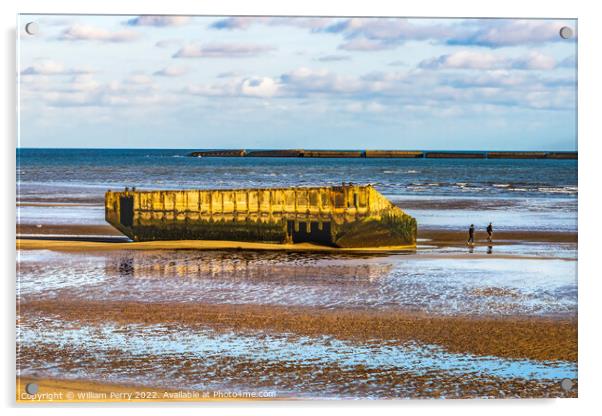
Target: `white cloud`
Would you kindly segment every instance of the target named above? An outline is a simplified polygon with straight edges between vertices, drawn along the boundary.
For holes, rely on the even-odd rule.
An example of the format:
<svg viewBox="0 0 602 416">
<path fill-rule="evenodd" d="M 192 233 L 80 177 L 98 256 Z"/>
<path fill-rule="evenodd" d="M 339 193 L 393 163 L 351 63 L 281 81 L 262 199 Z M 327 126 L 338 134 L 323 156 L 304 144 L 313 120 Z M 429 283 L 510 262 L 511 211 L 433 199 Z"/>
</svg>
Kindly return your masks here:
<svg viewBox="0 0 602 416">
<path fill-rule="evenodd" d="M 556 66 L 556 62 L 554 58 L 539 52 L 530 52 L 529 54 L 513 59 L 511 67 L 517 69 L 547 70 L 552 69 Z"/>
<path fill-rule="evenodd" d="M 310 17 L 231 17 L 214 21 L 209 28 L 221 30 L 245 30 L 251 27 L 251 26 L 261 24 L 271 26 L 288 26 L 309 29 L 313 31 L 316 31 L 327 27 L 337 20 L 332 18 Z"/>
<path fill-rule="evenodd" d="M 158 41 L 155 44 L 156 47 L 161 48 L 178 47 L 182 45 L 184 43 L 182 39 L 178 39 L 172 38 L 174 39 L 166 39 Z"/>
<path fill-rule="evenodd" d="M 236 78 L 230 78 L 227 82 L 219 84 L 192 85 L 185 88 L 184 92 L 191 95 L 208 96 L 235 97 L 248 97 L 267 98 L 275 96 L 278 94 L 280 86 L 277 80 L 269 77 L 238 77 Z"/>
<path fill-rule="evenodd" d="M 122 81 L 99 82 L 92 74 L 77 74 L 64 81 L 47 83 L 41 88 L 24 88 L 21 98 L 26 102 L 33 102 L 51 107 L 110 107 L 114 106 L 135 108 L 139 106 L 165 103 L 173 98 L 170 94 L 163 93 L 150 82 L 151 78 L 141 73 L 132 73 Z M 37 79 L 42 77 L 27 77 Z"/>
<path fill-rule="evenodd" d="M 457 72 L 443 73 L 431 71 L 412 70 L 403 72 L 372 72 L 359 77 L 348 75 L 337 74 L 327 71 L 302 68 L 282 75 L 279 96 L 286 97 L 326 96 L 332 99 L 353 99 L 364 103 L 373 102 L 386 106 L 397 107 L 421 103 L 428 106 L 477 105 L 507 106 L 529 108 L 562 109 L 573 108 L 575 97 L 575 84 L 572 77 L 547 77 L 538 72 L 507 70 L 482 71 L 477 74 L 470 72 Z M 553 98 L 555 93 L 564 96 L 564 101 Z M 534 100 L 527 97 L 538 97 L 536 108 Z M 547 105 L 541 97 L 549 98 Z"/>
<path fill-rule="evenodd" d="M 377 102 L 366 102 L 357 101 L 349 103 L 345 106 L 345 110 L 349 112 L 356 113 L 381 113 L 386 111 L 387 107 Z"/>
<path fill-rule="evenodd" d="M 132 41 L 137 39 L 140 37 L 139 33 L 130 30 L 110 31 L 105 29 L 87 25 L 76 24 L 71 26 L 66 29 L 59 35 L 58 39 L 65 41 L 91 41 L 110 42 L 115 43 Z"/>
<path fill-rule="evenodd" d="M 188 24 L 191 20 L 189 16 L 179 16 L 157 15 L 144 15 L 131 19 L 126 22 L 128 26 L 148 26 L 161 27 L 182 26 Z"/>
<path fill-rule="evenodd" d="M 393 48 L 397 46 L 393 43 L 389 43 L 376 40 L 372 40 L 363 38 L 357 38 L 346 42 L 340 45 L 339 49 L 350 51 L 379 51 Z"/>
<path fill-rule="evenodd" d="M 240 77 L 241 75 L 242 74 L 236 71 L 225 71 L 227 72 L 222 72 L 217 75 L 216 77 L 219 78 L 229 78 Z"/>
<path fill-rule="evenodd" d="M 397 67 L 400 66 L 405 66 L 409 65 L 404 61 L 400 60 L 397 60 L 390 62 L 386 65 L 391 66 Z"/>
<path fill-rule="evenodd" d="M 78 75 L 73 77 L 69 85 L 68 90 L 74 92 L 88 92 L 96 90 L 100 87 L 100 83 L 94 79 L 92 75 Z"/>
<path fill-rule="evenodd" d="M 205 45 L 189 45 L 185 46 L 176 52 L 173 56 L 175 58 L 246 58 L 261 55 L 276 49 L 273 47 L 264 45 L 248 44 L 207 44 Z"/>
<path fill-rule="evenodd" d="M 498 67 L 503 63 L 503 59 L 500 56 L 481 52 L 465 50 L 437 57 L 420 62 L 419 67 L 423 68 L 434 69 L 490 69 Z"/>
<path fill-rule="evenodd" d="M 191 95 L 202 96 L 229 97 L 236 96 L 240 96 L 239 87 L 240 86 L 239 82 L 228 82 L 221 84 L 198 84 L 186 86 L 182 91 L 183 93 Z"/>
<path fill-rule="evenodd" d="M 422 24 L 417 20 L 412 21 L 404 18 L 350 18 L 326 28 L 326 32 L 337 33 L 341 33 L 350 38 L 361 36 L 369 39 L 382 40 L 398 40 L 402 39 L 413 40 L 422 40 L 434 38 L 449 34 L 454 31 L 454 27 L 447 24 Z"/>
<path fill-rule="evenodd" d="M 397 47 L 407 41 L 416 40 L 421 41 L 430 40 L 440 43 L 455 45 L 473 45 L 494 48 L 506 46 L 527 45 L 534 45 L 549 42 L 568 42 L 559 36 L 560 28 L 566 25 L 571 26 L 573 21 L 559 21 L 528 19 L 465 19 L 459 25 L 457 21 L 441 23 L 423 23 L 419 20 L 413 20 L 398 18 L 353 18 L 338 22 L 321 30 L 325 32 L 342 34 L 346 41 L 340 47 L 347 50 L 370 51 Z"/>
<path fill-rule="evenodd" d="M 477 19 L 473 20 L 465 20 L 459 31 L 452 36 L 448 36 L 447 44 L 464 45 L 475 45 L 495 48 L 507 46 L 540 44 L 547 42 L 567 42 L 567 40 L 562 39 L 559 34 L 560 29 L 564 26 L 571 26 L 573 21 L 556 21 L 533 19 Z"/>
<path fill-rule="evenodd" d="M 338 47 L 341 49 L 359 51 L 376 51 L 395 48 L 409 40 L 417 40 L 444 39 L 452 35 L 456 29 L 453 25 L 437 23 L 421 23 L 402 18 L 352 18 L 337 22 L 323 29 L 324 32 L 344 35 L 345 42 Z"/>
<path fill-rule="evenodd" d="M 160 104 L 166 101 L 166 97 L 146 84 L 134 84 L 127 81 L 123 83 L 114 81 L 102 84 L 90 79 L 73 79 L 71 83 L 65 88 L 58 88 L 52 91 L 45 91 L 40 94 L 41 100 L 47 105 L 53 107 L 110 107 L 114 106 L 125 107 L 136 107 L 142 105 Z"/>
<path fill-rule="evenodd" d="M 248 78 L 244 80 L 241 85 L 241 92 L 243 95 L 261 97 L 265 98 L 274 96 L 278 91 L 278 86 L 276 82 L 271 78 L 267 77 L 262 77 L 258 78 Z"/>
<path fill-rule="evenodd" d="M 173 77 L 179 77 L 186 74 L 188 72 L 187 68 L 179 66 L 171 65 L 154 72 L 154 75 L 158 76 Z"/>
<path fill-rule="evenodd" d="M 299 94 L 305 94 L 310 92 L 317 93 L 348 93 L 361 91 L 363 84 L 357 77 L 342 75 L 325 70 L 314 70 L 306 67 L 302 67 L 284 74 L 280 77 L 283 84 L 285 84 L 289 90 L 293 90 Z"/>
<path fill-rule="evenodd" d="M 182 99 L 182 93 L 192 100 L 192 96 L 260 99 L 285 103 L 322 103 L 325 107 L 353 113 L 388 113 L 410 108 L 426 108 L 443 115 L 451 108 L 492 109 L 503 107 L 511 107 L 544 110 L 572 109 L 575 101 L 575 85 L 573 76 L 549 77 L 538 71 L 519 71 L 512 69 L 481 70 L 475 74 L 471 71 L 429 71 L 419 70 L 372 72 L 360 76 L 302 67 L 277 76 L 241 76 L 234 73 L 224 74 L 220 83 L 192 84 L 176 93 L 165 93 L 145 73 L 132 73 L 121 82 L 100 83 L 89 74 L 75 74 L 68 83 L 48 83 L 41 89 L 25 88 L 24 101 L 37 97 L 36 101 L 51 106 L 109 107 L 114 106 L 127 107 L 165 103 L 170 99 Z M 38 80 L 44 77 L 25 77 Z"/>
<path fill-rule="evenodd" d="M 334 54 L 330 55 L 327 55 L 316 58 L 316 61 L 325 62 L 347 61 L 351 60 L 351 56 L 347 55 L 339 55 Z"/>
<path fill-rule="evenodd" d="M 153 82 L 152 77 L 143 73 L 137 72 L 133 73 L 126 77 L 125 82 L 132 84 L 143 85 L 151 84 Z"/>
<path fill-rule="evenodd" d="M 214 29 L 225 30 L 245 30 L 253 25 L 263 23 L 267 23 L 270 18 L 262 17 L 230 17 L 228 18 L 220 19 L 212 23 L 210 27 Z"/>
<path fill-rule="evenodd" d="M 61 63 L 55 61 L 49 60 L 42 60 L 37 62 L 32 65 L 27 67 L 21 71 L 21 75 L 68 75 L 83 74 L 92 73 L 93 71 L 89 69 L 83 68 L 67 68 Z"/>
<path fill-rule="evenodd" d="M 345 18 L 261 17 L 232 17 L 218 20 L 209 26 L 214 29 L 231 30 L 244 30 L 259 24 L 272 26 L 283 25 L 308 29 L 313 33 L 329 33 L 342 35 L 344 40 L 339 49 L 358 51 L 376 51 L 395 48 L 408 41 L 433 41 L 439 43 L 457 45 L 474 45 L 494 48 L 507 46 L 539 44 L 549 42 L 568 42 L 559 36 L 559 31 L 562 26 L 573 26 L 573 21 L 526 19 L 467 19 L 463 21 L 451 20 L 432 21 L 417 19 L 395 18 Z"/>
<path fill-rule="evenodd" d="M 280 25 L 293 26 L 295 27 L 309 29 L 314 32 L 317 32 L 331 25 L 340 19 L 323 17 L 274 17 L 270 22 L 271 25 L 276 26 Z"/>
<path fill-rule="evenodd" d="M 556 67 L 556 63 L 553 57 L 548 56 L 538 52 L 531 52 L 526 55 L 518 57 L 508 57 L 492 53 L 469 50 L 463 50 L 450 54 L 442 55 L 435 58 L 424 60 L 419 64 L 419 68 L 430 69 L 466 69 L 481 70 L 504 69 L 517 69 L 548 70 Z"/>
</svg>

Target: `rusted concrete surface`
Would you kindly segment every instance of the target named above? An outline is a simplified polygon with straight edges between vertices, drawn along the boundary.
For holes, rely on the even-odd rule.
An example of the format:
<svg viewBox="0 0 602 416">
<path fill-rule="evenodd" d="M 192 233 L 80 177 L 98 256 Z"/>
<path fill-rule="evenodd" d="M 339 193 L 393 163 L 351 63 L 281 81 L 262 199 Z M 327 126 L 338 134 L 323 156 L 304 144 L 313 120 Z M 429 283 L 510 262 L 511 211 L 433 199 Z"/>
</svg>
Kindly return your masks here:
<svg viewBox="0 0 602 416">
<path fill-rule="evenodd" d="M 209 190 L 139 191 L 107 192 L 105 196 L 105 220 L 135 241 L 170 240 L 223 240 L 292 243 L 309 242 L 338 247 L 376 247 L 416 244 L 417 221 L 390 202 L 371 186 L 343 185 L 344 186 L 289 188 Z"/>
</svg>

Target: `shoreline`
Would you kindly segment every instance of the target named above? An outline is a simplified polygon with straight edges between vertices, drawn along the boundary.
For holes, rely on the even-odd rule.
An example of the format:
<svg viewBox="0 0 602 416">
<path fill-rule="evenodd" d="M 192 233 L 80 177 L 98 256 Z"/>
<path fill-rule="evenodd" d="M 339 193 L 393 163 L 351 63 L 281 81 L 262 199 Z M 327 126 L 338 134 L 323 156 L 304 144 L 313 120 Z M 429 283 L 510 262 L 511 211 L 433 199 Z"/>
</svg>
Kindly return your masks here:
<svg viewBox="0 0 602 416">
<path fill-rule="evenodd" d="M 40 226 L 32 224 L 17 224 L 16 231 L 17 241 L 25 237 L 29 240 L 44 239 L 75 239 L 84 240 L 88 238 L 93 238 L 97 241 L 102 238 L 109 242 L 115 242 L 117 238 L 126 242 L 127 237 L 109 224 L 72 224 L 68 225 L 60 224 L 44 224 Z M 544 243 L 578 243 L 578 231 L 556 231 L 515 229 L 517 230 L 506 230 L 494 231 L 494 240 L 493 245 L 500 244 L 515 244 L 539 242 Z M 438 228 L 428 228 L 418 227 L 418 240 L 419 244 L 435 245 L 439 246 L 446 245 L 466 245 L 467 231 L 463 230 Z M 485 232 L 478 230 L 475 234 L 477 241 L 477 245 L 488 245 Z"/>
<path fill-rule="evenodd" d="M 233 241 L 192 240 L 154 241 L 148 242 L 135 242 L 119 240 L 109 237 L 92 238 L 75 236 L 69 239 L 46 238 L 38 239 L 16 239 L 16 250 L 46 250 L 62 252 L 106 252 L 123 250 L 142 251 L 175 250 L 271 252 L 294 253 L 314 253 L 360 255 L 415 255 L 424 250 L 420 255 L 422 259 L 452 259 L 463 260 L 483 258 L 494 259 L 537 260 L 553 260 L 576 261 L 574 258 L 550 256 L 521 254 L 473 252 L 469 253 L 446 253 L 426 252 L 429 248 L 434 247 L 438 248 L 457 246 L 471 249 L 483 247 L 493 247 L 507 244 L 479 242 L 467 246 L 465 242 L 456 244 L 444 242 L 440 243 L 427 242 L 423 245 L 363 248 L 340 248 L 316 245 L 308 243 L 292 244 L 262 243 L 244 243 Z"/>
<path fill-rule="evenodd" d="M 312 252 L 347 253 L 389 253 L 415 251 L 417 245 L 390 246 L 358 248 L 341 248 L 317 245 L 309 243 L 289 244 L 246 242 L 232 241 L 202 240 L 147 241 L 143 242 L 108 242 L 40 239 L 16 239 L 17 250 L 45 250 L 70 251 L 117 250 L 163 250 L 186 249 L 203 250 L 242 250 L 265 251 Z"/>
<path fill-rule="evenodd" d="M 465 247 L 471 249 L 481 247 L 492 247 L 513 244 L 501 242 L 478 242 L 468 245 L 463 241 L 434 241 L 422 242 L 416 245 L 355 248 L 343 248 L 324 246 L 309 243 L 289 244 L 207 240 L 177 240 L 134 242 L 109 237 L 95 236 L 61 236 L 61 238 L 16 238 L 16 250 L 47 250 L 64 252 L 107 251 L 132 250 L 137 251 L 172 250 L 225 251 L 243 251 L 307 253 L 348 254 L 392 254 L 411 255 L 432 247 Z M 421 253 L 421 258 L 450 259 L 493 258 L 502 259 L 535 260 L 560 259 L 572 262 L 576 259 L 563 257 L 536 255 L 500 253 L 425 253 Z"/>
</svg>

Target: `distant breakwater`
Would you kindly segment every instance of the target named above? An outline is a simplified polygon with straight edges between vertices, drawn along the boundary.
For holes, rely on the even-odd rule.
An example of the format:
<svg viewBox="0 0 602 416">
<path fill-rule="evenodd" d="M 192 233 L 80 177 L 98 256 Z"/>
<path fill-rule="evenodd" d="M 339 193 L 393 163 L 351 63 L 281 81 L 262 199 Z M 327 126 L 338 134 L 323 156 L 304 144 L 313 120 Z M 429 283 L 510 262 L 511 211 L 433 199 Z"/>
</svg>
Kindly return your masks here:
<svg viewBox="0 0 602 416">
<path fill-rule="evenodd" d="M 296 158 L 415 158 L 456 159 L 570 159 L 574 160 L 578 159 L 578 152 L 515 151 L 415 151 L 393 150 L 309 150 L 297 149 L 263 150 L 225 149 L 223 150 L 213 150 L 195 151 L 188 155 L 192 157 L 266 157 L 283 158 L 287 157 Z"/>
</svg>

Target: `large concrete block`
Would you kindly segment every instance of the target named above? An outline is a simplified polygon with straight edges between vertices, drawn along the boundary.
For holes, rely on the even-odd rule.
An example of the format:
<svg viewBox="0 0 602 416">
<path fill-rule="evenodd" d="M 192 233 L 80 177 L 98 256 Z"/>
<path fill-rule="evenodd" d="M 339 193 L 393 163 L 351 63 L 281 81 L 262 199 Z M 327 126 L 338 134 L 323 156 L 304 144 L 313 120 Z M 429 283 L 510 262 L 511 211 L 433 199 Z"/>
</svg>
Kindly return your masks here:
<svg viewBox="0 0 602 416">
<path fill-rule="evenodd" d="M 409 245 L 416 243 L 416 221 L 385 198 L 370 185 L 348 185 L 344 186 L 260 189 L 192 190 L 162 191 L 139 191 L 107 192 L 105 198 L 105 217 L 107 221 L 135 241 L 193 239 L 277 242 L 311 242 L 342 247 L 363 247 Z"/>
</svg>

